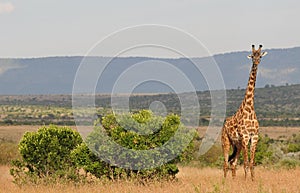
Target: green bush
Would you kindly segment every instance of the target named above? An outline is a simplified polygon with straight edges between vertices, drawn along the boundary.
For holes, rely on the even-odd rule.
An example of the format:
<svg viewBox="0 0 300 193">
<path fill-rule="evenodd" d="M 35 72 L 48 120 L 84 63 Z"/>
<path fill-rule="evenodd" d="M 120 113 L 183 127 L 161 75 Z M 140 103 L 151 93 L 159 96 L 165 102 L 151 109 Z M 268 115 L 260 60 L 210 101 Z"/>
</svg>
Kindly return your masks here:
<svg viewBox="0 0 300 193">
<path fill-rule="evenodd" d="M 78 132 L 66 127 L 61 127 L 50 125 L 49 127 L 44 127 L 40 128 L 37 132 L 26 132 L 19 143 L 19 151 L 21 156 L 21 160 L 15 160 L 13 163 L 13 167 L 10 171 L 14 178 L 15 182 L 19 183 L 28 182 L 26 181 L 36 182 L 40 179 L 45 178 L 51 179 L 68 178 L 72 178 L 76 177 L 76 170 L 75 166 L 70 157 L 70 154 L 72 150 L 82 143 L 82 139 Z"/>
<path fill-rule="evenodd" d="M 255 157 L 255 162 L 258 166 L 259 165 L 272 162 L 273 158 L 273 153 L 269 148 L 270 146 L 273 142 L 274 141 L 267 136 L 262 137 L 260 134 L 259 139 L 257 146 Z"/>
<path fill-rule="evenodd" d="M 219 167 L 223 165 L 223 156 L 219 156 L 223 154 L 221 145 L 220 144 L 216 144 L 212 146 L 205 154 L 200 156 L 199 158 L 200 164 L 200 166 Z"/>
<path fill-rule="evenodd" d="M 288 158 L 284 158 L 286 159 L 282 159 L 279 164 L 280 164 L 280 167 L 283 167 L 287 169 L 294 169 L 298 166 L 300 166 L 300 162 L 297 160 L 292 159 Z"/>
<path fill-rule="evenodd" d="M 288 141 L 287 152 L 296 152 L 300 151 L 300 134 L 296 135 L 297 134 L 293 134 L 293 135 Z"/>
<path fill-rule="evenodd" d="M 299 144 L 293 143 L 289 143 L 291 144 L 288 144 L 287 148 L 287 152 L 296 152 L 300 151 L 300 144 L 298 143 Z"/>
<path fill-rule="evenodd" d="M 192 152 L 194 148 L 192 140 L 196 133 L 186 128 L 181 124 L 180 119 L 177 115 L 168 115 L 164 120 L 162 117 L 156 116 L 150 111 L 143 110 L 136 113 L 131 113 L 120 115 L 109 114 L 97 122 L 94 131 L 90 133 L 86 140 L 86 146 L 84 143 L 72 152 L 73 157 L 77 166 L 83 168 L 86 172 L 90 172 L 97 177 L 103 177 L 112 179 L 137 177 L 139 179 L 174 179 L 179 170 L 176 165 L 179 161 L 187 161 L 191 159 Z M 163 151 L 156 150 L 161 147 L 165 147 Z M 168 155 L 165 158 L 162 154 Z M 101 120 L 102 126 L 99 125 Z M 151 151 L 151 153 L 144 153 Z M 98 157 L 93 154 L 94 152 Z"/>
<path fill-rule="evenodd" d="M 154 116 L 151 111 L 142 110 L 139 113 L 118 115 L 109 114 L 96 122 L 94 130 L 87 138 L 84 144 L 79 133 L 69 128 L 51 125 L 48 127 L 42 127 L 36 132 L 26 132 L 20 141 L 18 147 L 21 159 L 13 161 L 11 170 L 10 171 L 16 183 L 20 184 L 29 182 L 34 183 L 47 182 L 45 183 L 60 182 L 63 180 L 70 180 L 74 181 L 82 180 L 84 176 L 79 174 L 81 167 L 87 174 L 89 173 L 98 178 L 121 179 L 136 178 L 140 180 L 159 179 L 174 179 L 179 170 L 175 164 L 179 162 L 187 162 L 192 159 L 192 154 L 194 150 L 194 144 L 192 140 L 195 136 L 195 131 L 186 128 L 181 124 L 180 119 L 177 115 L 169 115 L 165 118 Z M 129 154 L 123 151 L 122 148 L 132 150 Z M 118 144 L 117 149 L 106 144 Z M 133 162 L 136 164 L 136 168 L 130 167 Z M 144 154 L 145 150 L 153 152 L 149 154 Z M 163 151 L 156 150 L 164 146 Z M 162 154 L 168 155 L 166 158 Z M 99 125 L 101 120 L 102 126 Z"/>
<path fill-rule="evenodd" d="M 273 140 L 266 136 L 264 137 L 260 135 L 259 134 L 259 138 L 258 143 L 256 148 L 255 159 L 255 161 L 254 159 L 256 165 L 261 165 L 269 163 L 272 163 L 273 157 L 273 153 L 269 148 L 270 146 L 273 142 Z M 239 158 L 239 162 L 240 164 L 244 163 L 242 152 L 241 150 L 241 155 Z M 250 160 L 250 148 L 248 148 L 248 156 Z M 249 145 L 250 147 L 250 144 Z"/>
<path fill-rule="evenodd" d="M 287 139 L 289 140 L 283 141 L 283 145 L 284 144 L 281 148 L 281 149 L 284 153 L 288 153 L 293 152 L 291 153 L 298 152 L 300 151 L 300 134 L 296 135 L 298 134 L 293 134 L 292 136 Z"/>
<path fill-rule="evenodd" d="M 260 135 L 256 151 L 255 158 L 255 164 L 257 165 L 272 164 L 274 161 L 273 153 L 271 149 L 269 148 L 272 143 L 274 143 L 274 141 L 268 137 L 266 136 L 264 137 Z M 223 160 L 224 162 L 223 152 L 220 144 L 215 144 L 207 153 L 199 157 L 200 165 L 202 166 L 206 166 L 215 167 L 213 166 L 219 167 L 223 167 Z M 242 151 L 241 151 L 238 162 L 239 164 L 243 164 L 243 158 Z M 248 156 L 250 159 L 250 151 L 249 149 Z"/>
</svg>

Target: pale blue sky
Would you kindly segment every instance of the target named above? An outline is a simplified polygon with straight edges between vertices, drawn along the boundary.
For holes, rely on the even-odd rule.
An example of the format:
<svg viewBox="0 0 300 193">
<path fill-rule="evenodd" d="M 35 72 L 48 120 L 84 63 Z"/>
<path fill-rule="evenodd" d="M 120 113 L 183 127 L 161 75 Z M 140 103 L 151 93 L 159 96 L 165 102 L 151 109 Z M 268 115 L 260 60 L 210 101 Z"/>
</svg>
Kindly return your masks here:
<svg viewBox="0 0 300 193">
<path fill-rule="evenodd" d="M 208 49 L 213 54 L 250 49 L 251 44 L 262 44 L 267 48 L 282 48 L 300 46 L 300 27 L 299 23 L 300 13 L 300 0 L 266 0 L 262 1 L 256 0 L 247 1 L 241 0 L 119 0 L 104 1 L 100 0 L 44 0 L 40 1 L 34 0 L 0 0 L 0 57 L 28 57 L 85 55 L 90 48 L 97 42 L 115 31 L 126 27 L 143 24 L 154 24 L 167 25 L 179 28 L 191 34 L 201 41 Z"/>
</svg>

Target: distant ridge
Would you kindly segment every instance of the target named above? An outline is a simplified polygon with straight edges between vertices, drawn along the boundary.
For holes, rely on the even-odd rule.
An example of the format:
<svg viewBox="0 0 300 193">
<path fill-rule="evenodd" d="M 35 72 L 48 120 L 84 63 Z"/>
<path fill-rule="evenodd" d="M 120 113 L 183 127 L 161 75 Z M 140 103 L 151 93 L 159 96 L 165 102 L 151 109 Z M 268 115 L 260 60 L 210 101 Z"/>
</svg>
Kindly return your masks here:
<svg viewBox="0 0 300 193">
<path fill-rule="evenodd" d="M 83 58 L 82 56 L 67 56 L 65 57 L 54 57 L 11 59 L 0 59 L 0 95 L 53 94 L 71 94 L 74 80 L 76 72 Z M 294 48 L 278 49 L 267 49 L 269 54 L 263 58 L 258 71 L 257 87 L 263 87 L 268 84 L 269 85 L 300 84 L 300 47 Z M 183 58 L 173 59 L 165 59 L 141 57 L 127 57 L 123 58 L 116 58 L 108 67 L 99 81 L 97 89 L 97 93 L 110 93 L 114 83 L 121 73 L 126 69 L 134 64 L 141 62 L 150 60 L 167 62 L 175 66 L 183 72 L 190 80 L 193 84 L 196 90 L 202 91 L 208 89 L 205 79 L 195 72 L 195 67 L 189 64 L 189 60 Z M 219 66 L 225 83 L 226 89 L 243 88 L 246 86 L 251 65 L 251 62 L 246 57 L 250 52 L 243 51 L 241 52 L 234 52 L 214 55 L 213 57 Z M 160 84 L 156 82 L 148 82 L 141 85 L 133 91 L 137 93 L 164 93 L 175 92 L 167 85 Z M 205 58 L 195 58 L 198 60 L 205 60 Z M 168 71 L 165 76 L 169 76 Z"/>
</svg>

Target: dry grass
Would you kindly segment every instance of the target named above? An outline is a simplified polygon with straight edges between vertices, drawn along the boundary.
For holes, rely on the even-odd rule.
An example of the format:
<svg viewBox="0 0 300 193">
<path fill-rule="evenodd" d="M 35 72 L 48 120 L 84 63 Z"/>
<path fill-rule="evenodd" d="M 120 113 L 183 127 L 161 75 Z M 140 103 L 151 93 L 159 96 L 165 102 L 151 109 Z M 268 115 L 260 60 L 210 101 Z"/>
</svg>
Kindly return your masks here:
<svg viewBox="0 0 300 193">
<path fill-rule="evenodd" d="M 300 168 L 293 170 L 271 170 L 263 168 L 256 168 L 257 179 L 253 182 L 249 179 L 245 180 L 243 174 L 242 167 L 238 171 L 237 178 L 234 180 L 230 178 L 224 180 L 222 176 L 222 170 L 218 169 L 206 168 L 202 169 L 189 167 L 180 168 L 180 171 L 178 175 L 178 181 L 174 182 L 167 182 L 161 183 L 157 182 L 144 185 L 131 182 L 99 182 L 94 184 L 80 185 L 63 185 L 61 184 L 49 186 L 38 185 L 34 186 L 27 185 L 19 187 L 12 183 L 12 179 L 8 172 L 8 166 L 0 166 L 0 192 L 10 193 L 17 192 L 21 193 L 24 192 L 47 193 L 76 193 L 87 192 L 94 193 L 92 192 L 127 193 L 148 193 L 152 192 L 177 193 L 190 193 L 194 192 L 198 193 L 216 192 L 229 193 L 233 192 L 246 193 L 266 192 L 275 193 L 295 193 L 300 192 L 299 185 Z"/>
<path fill-rule="evenodd" d="M 260 134 L 264 135 L 268 135 L 270 138 L 275 139 L 279 139 L 285 140 L 292 136 L 294 134 L 299 134 L 300 132 L 300 128 L 298 127 L 260 127 Z M 205 127 L 199 127 L 198 130 L 200 134 L 200 136 L 203 136 L 206 131 L 207 128 Z"/>
<path fill-rule="evenodd" d="M 21 139 L 22 135 L 27 131 L 35 131 L 42 126 L 34 125 L 19 125 L 17 126 L 0 126 L 0 140 L 4 139 L 8 141 L 17 142 Z M 286 139 L 294 134 L 298 134 L 300 132 L 300 128 L 298 127 L 261 127 L 259 132 L 263 135 L 267 134 L 270 138 L 277 139 L 281 136 L 281 139 Z M 205 133 L 207 128 L 205 127 L 199 127 L 199 129 L 198 130 L 201 136 Z M 79 128 L 78 128 L 83 135 L 85 129 L 89 131 L 90 131 L 91 127 L 81 127 Z M 77 129 L 75 126 L 69 126 L 72 128 Z"/>
<path fill-rule="evenodd" d="M 25 186 L 19 187 L 12 183 L 12 178 L 9 174 L 9 166 L 0 166 L 0 193 L 26 192 L 47 193 L 60 193 L 94 192 L 139 193 L 162 192 L 166 193 L 171 192 L 173 193 L 190 192 L 202 193 L 207 192 L 229 192 L 227 193 L 236 192 L 244 193 L 248 192 L 285 193 L 300 193 L 300 181 L 298 177 L 300 176 L 300 168 L 292 170 L 278 169 L 267 169 L 260 167 L 256 167 L 256 179 L 253 183 L 249 178 L 245 181 L 242 168 L 240 167 L 237 172 L 237 178 L 234 180 L 230 178 L 224 180 L 222 170 L 214 168 L 205 168 L 203 169 L 191 167 L 181 167 L 176 182 L 165 182 L 163 183 L 155 182 L 145 185 L 125 181 L 117 182 L 98 182 L 93 184 L 79 185 L 67 185 L 59 184 L 51 186 L 45 186 L 41 185 L 35 186 Z M 35 131 L 41 126 L 0 126 L 0 138 L 12 141 L 17 143 L 25 131 Z M 267 128 L 261 128 L 261 134 L 267 134 L 272 138 L 276 139 L 280 136 L 284 136 L 288 137 L 295 133 L 299 133 L 300 128 L 266 127 Z M 205 128 L 200 128 L 200 132 L 205 131 Z"/>
<path fill-rule="evenodd" d="M 20 142 L 19 141 L 23 135 L 26 131 L 35 131 L 41 126 L 31 125 L 21 125 L 19 126 L 0 126 L 0 140 L 2 139 L 6 141 L 16 142 Z"/>
<path fill-rule="evenodd" d="M 0 142 L 1 140 L 1 139 L 7 141 L 14 142 L 18 143 L 22 137 L 25 132 L 29 131 L 30 132 L 39 130 L 37 129 L 43 126 L 39 125 L 17 125 L 13 126 L 9 125 L 10 126 L 0 126 Z M 85 130 L 90 131 L 92 127 L 88 126 L 81 126 L 78 128 L 75 127 L 77 126 L 67 126 L 74 129 L 79 129 L 81 134 L 83 134 Z"/>
<path fill-rule="evenodd" d="M 260 129 L 260 133 L 264 135 L 265 134 L 267 134 L 270 138 L 275 139 L 286 139 L 290 137 L 294 134 L 299 134 L 300 132 L 300 128 L 298 127 L 261 127 Z"/>
</svg>

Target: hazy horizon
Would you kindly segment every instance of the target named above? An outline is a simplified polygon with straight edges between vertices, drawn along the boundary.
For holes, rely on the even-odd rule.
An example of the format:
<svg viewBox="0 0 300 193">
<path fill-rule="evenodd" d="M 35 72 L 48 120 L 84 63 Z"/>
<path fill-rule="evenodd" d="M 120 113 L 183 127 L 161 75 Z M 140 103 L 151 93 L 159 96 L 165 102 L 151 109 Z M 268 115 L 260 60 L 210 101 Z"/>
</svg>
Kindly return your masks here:
<svg viewBox="0 0 300 193">
<path fill-rule="evenodd" d="M 18 57 L 0 57 L 0 59 L 33 59 L 46 58 L 65 57 L 87 57 L 83 55 L 46 55 L 44 56 L 36 56 Z M 179 59 L 184 57 L 176 57 L 162 56 L 158 57 L 152 56 L 134 55 L 129 55 L 131 56 L 121 56 L 117 58 L 128 58 L 133 57 L 141 58 L 166 59 Z M 226 54 L 242 52 L 251 52 L 251 49 L 247 49 L 249 50 L 236 50 L 219 53 L 216 53 L 211 56 L 214 56 Z M 295 46 L 283 48 L 267 48 L 264 50 L 274 50 L 287 49 L 300 48 L 300 44 L 299 46 Z M 96 56 L 87 56 L 90 57 L 94 57 L 113 58 L 113 56 L 98 56 L 94 55 Z M 202 58 L 207 56 L 200 56 L 198 57 L 192 57 L 195 58 Z"/>
<path fill-rule="evenodd" d="M 0 58 L 32 58 L 54 56 L 84 56 L 95 44 L 109 35 L 128 27 L 149 24 L 155 24 L 173 27 L 189 34 L 197 39 L 202 43 L 209 53 L 213 55 L 238 51 L 247 51 L 251 49 L 251 44 L 263 44 L 265 49 L 296 47 L 300 45 L 300 27 L 297 23 L 300 16 L 300 2 L 295 0 L 277 1 L 268 0 L 264 1 L 254 0 L 250 2 L 233 0 L 224 1 L 218 0 L 200 0 L 188 0 L 184 1 L 174 0 L 166 0 L 140 1 L 136 0 L 120 1 L 116 0 L 110 1 L 91 1 L 87 2 L 77 1 L 64 1 L 52 0 L 36 1 L 30 0 L 24 1 L 10 0 L 0 1 L 0 21 L 1 25 L 0 40 Z M 171 58 L 172 54 L 163 51 L 156 52 L 140 49 L 131 54 L 138 56 Z M 200 57 L 203 56 L 195 49 L 191 56 Z M 135 41 L 136 33 L 128 37 L 128 41 Z M 177 46 L 189 46 L 182 42 L 178 41 Z M 110 56 L 111 49 L 107 46 L 106 54 Z M 110 47 L 119 47 L 118 42 Z"/>
</svg>

